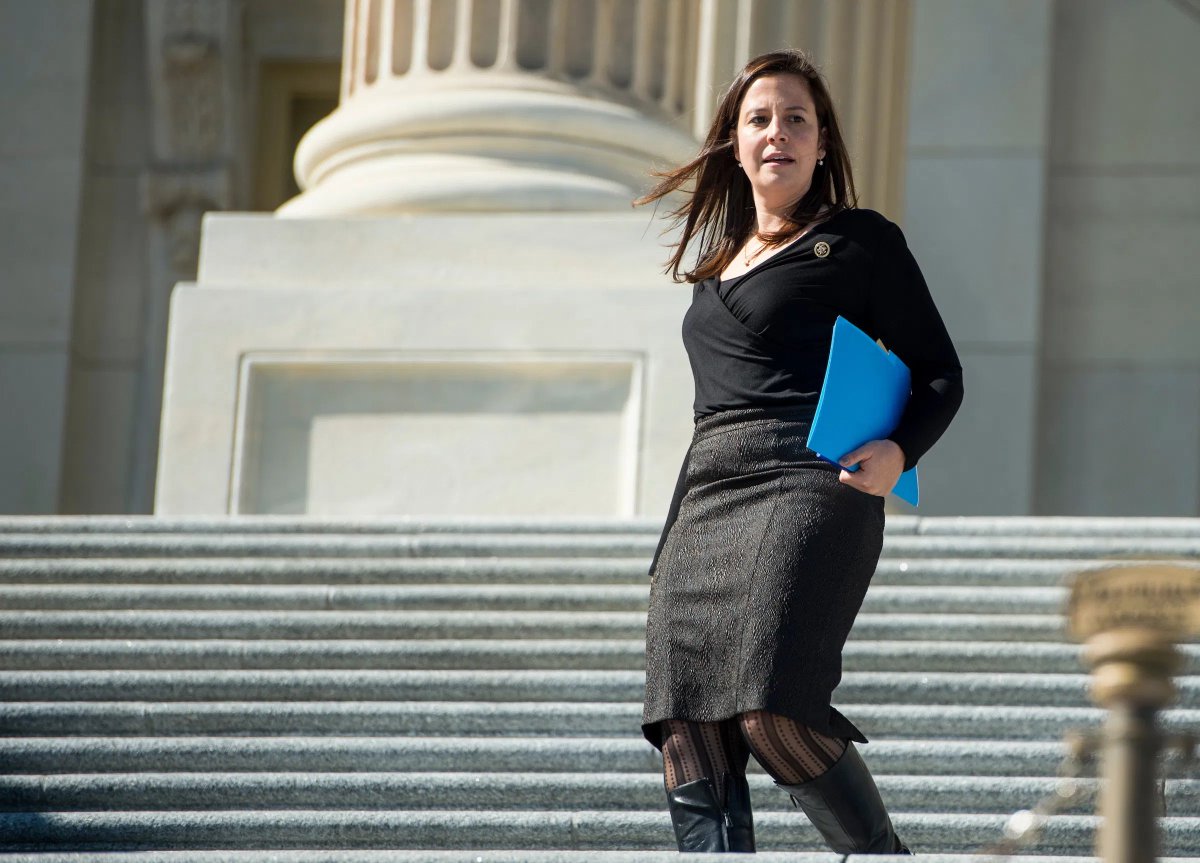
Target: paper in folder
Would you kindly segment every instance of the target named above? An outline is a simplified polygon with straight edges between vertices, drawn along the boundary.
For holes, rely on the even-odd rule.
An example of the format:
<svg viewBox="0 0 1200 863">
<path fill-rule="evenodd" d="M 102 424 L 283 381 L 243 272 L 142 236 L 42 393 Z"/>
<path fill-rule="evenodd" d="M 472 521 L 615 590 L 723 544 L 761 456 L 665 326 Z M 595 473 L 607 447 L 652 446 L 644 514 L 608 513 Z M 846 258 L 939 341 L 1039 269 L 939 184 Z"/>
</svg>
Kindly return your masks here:
<svg viewBox="0 0 1200 863">
<path fill-rule="evenodd" d="M 911 391 L 911 374 L 907 366 L 890 351 L 885 351 L 865 333 L 840 315 L 835 322 L 829 359 L 819 401 L 808 438 L 808 447 L 819 455 L 835 463 L 843 456 L 870 440 L 886 438 L 897 426 Z M 917 467 L 902 473 L 891 493 L 916 506 L 919 500 Z"/>
</svg>

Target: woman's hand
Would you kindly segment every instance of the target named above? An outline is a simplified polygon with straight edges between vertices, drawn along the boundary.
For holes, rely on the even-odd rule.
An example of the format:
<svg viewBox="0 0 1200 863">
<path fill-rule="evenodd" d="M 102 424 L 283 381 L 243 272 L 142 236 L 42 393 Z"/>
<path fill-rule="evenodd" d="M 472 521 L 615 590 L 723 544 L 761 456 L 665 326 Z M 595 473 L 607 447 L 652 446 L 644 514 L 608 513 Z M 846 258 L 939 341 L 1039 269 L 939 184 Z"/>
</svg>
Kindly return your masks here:
<svg viewBox="0 0 1200 863">
<path fill-rule="evenodd" d="M 839 476 L 840 481 L 856 489 L 873 495 L 884 496 L 892 490 L 903 471 L 905 455 L 901 447 L 892 440 L 882 439 L 868 442 L 840 459 L 840 463 L 844 468 L 858 463 L 859 468 L 855 473 L 843 469 Z"/>
</svg>

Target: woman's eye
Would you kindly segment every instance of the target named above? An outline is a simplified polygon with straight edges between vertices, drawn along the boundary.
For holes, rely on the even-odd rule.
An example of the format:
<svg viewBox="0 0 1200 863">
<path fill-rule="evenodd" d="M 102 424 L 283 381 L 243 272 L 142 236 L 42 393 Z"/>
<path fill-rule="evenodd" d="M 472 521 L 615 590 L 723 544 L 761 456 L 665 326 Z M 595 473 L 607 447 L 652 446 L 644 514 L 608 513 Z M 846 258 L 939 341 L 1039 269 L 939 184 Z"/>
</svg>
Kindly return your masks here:
<svg viewBox="0 0 1200 863">
<path fill-rule="evenodd" d="M 804 116 L 799 115 L 793 115 L 790 119 L 791 122 L 801 123 L 805 122 Z"/>
</svg>

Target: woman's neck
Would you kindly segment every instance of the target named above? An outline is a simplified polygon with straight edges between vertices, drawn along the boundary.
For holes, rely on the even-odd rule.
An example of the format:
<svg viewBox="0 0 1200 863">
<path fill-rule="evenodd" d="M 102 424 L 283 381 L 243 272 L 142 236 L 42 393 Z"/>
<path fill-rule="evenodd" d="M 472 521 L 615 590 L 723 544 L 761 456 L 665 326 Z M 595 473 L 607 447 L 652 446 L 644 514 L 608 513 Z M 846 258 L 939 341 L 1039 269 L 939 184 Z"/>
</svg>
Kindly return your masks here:
<svg viewBox="0 0 1200 863">
<path fill-rule="evenodd" d="M 781 207 L 768 209 L 756 207 L 756 233 L 761 236 L 786 230 L 794 224 L 791 218 L 791 214 L 796 202 Z M 813 221 L 819 221 L 821 216 L 829 209 L 823 206 Z"/>
<path fill-rule="evenodd" d="M 755 219 L 756 233 L 760 236 L 787 230 L 793 226 L 792 214 L 800 202 L 811 189 L 807 188 L 799 196 L 789 197 L 787 199 L 754 193 Z M 827 206 L 821 205 L 818 217 L 827 210 Z"/>
<path fill-rule="evenodd" d="M 798 201 L 792 200 L 777 204 L 769 204 L 762 200 L 755 200 L 756 218 L 756 228 L 758 235 L 772 233 L 787 229 L 791 224 L 790 214 Z"/>
</svg>

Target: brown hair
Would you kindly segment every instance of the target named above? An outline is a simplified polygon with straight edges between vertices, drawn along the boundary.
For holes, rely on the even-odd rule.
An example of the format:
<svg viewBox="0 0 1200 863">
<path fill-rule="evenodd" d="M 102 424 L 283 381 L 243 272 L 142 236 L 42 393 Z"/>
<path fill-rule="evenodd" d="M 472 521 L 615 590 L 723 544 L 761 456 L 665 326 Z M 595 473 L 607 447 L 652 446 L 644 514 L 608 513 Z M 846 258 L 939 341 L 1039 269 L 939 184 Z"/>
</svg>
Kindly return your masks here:
<svg viewBox="0 0 1200 863">
<path fill-rule="evenodd" d="M 789 215 L 790 224 L 782 231 L 757 235 L 764 244 L 775 246 L 787 242 L 819 216 L 826 218 L 840 211 L 858 206 L 849 157 L 824 77 L 806 53 L 791 48 L 764 54 L 748 62 L 722 96 L 702 148 L 693 160 L 673 170 L 652 173 L 661 180 L 645 195 L 633 202 L 635 206 L 657 201 L 692 181 L 694 185 L 685 201 L 669 214 L 673 220 L 669 229 L 684 226 L 665 269 L 675 281 L 696 282 L 723 272 L 755 226 L 756 220 L 751 184 L 734 159 L 731 136 L 737 128 L 738 110 L 749 86 L 760 77 L 792 73 L 806 81 L 815 104 L 818 126 L 824 132 L 825 164 L 816 168 L 809 191 L 799 200 Z M 684 254 L 697 234 L 699 250 L 696 267 L 680 275 Z"/>
</svg>

